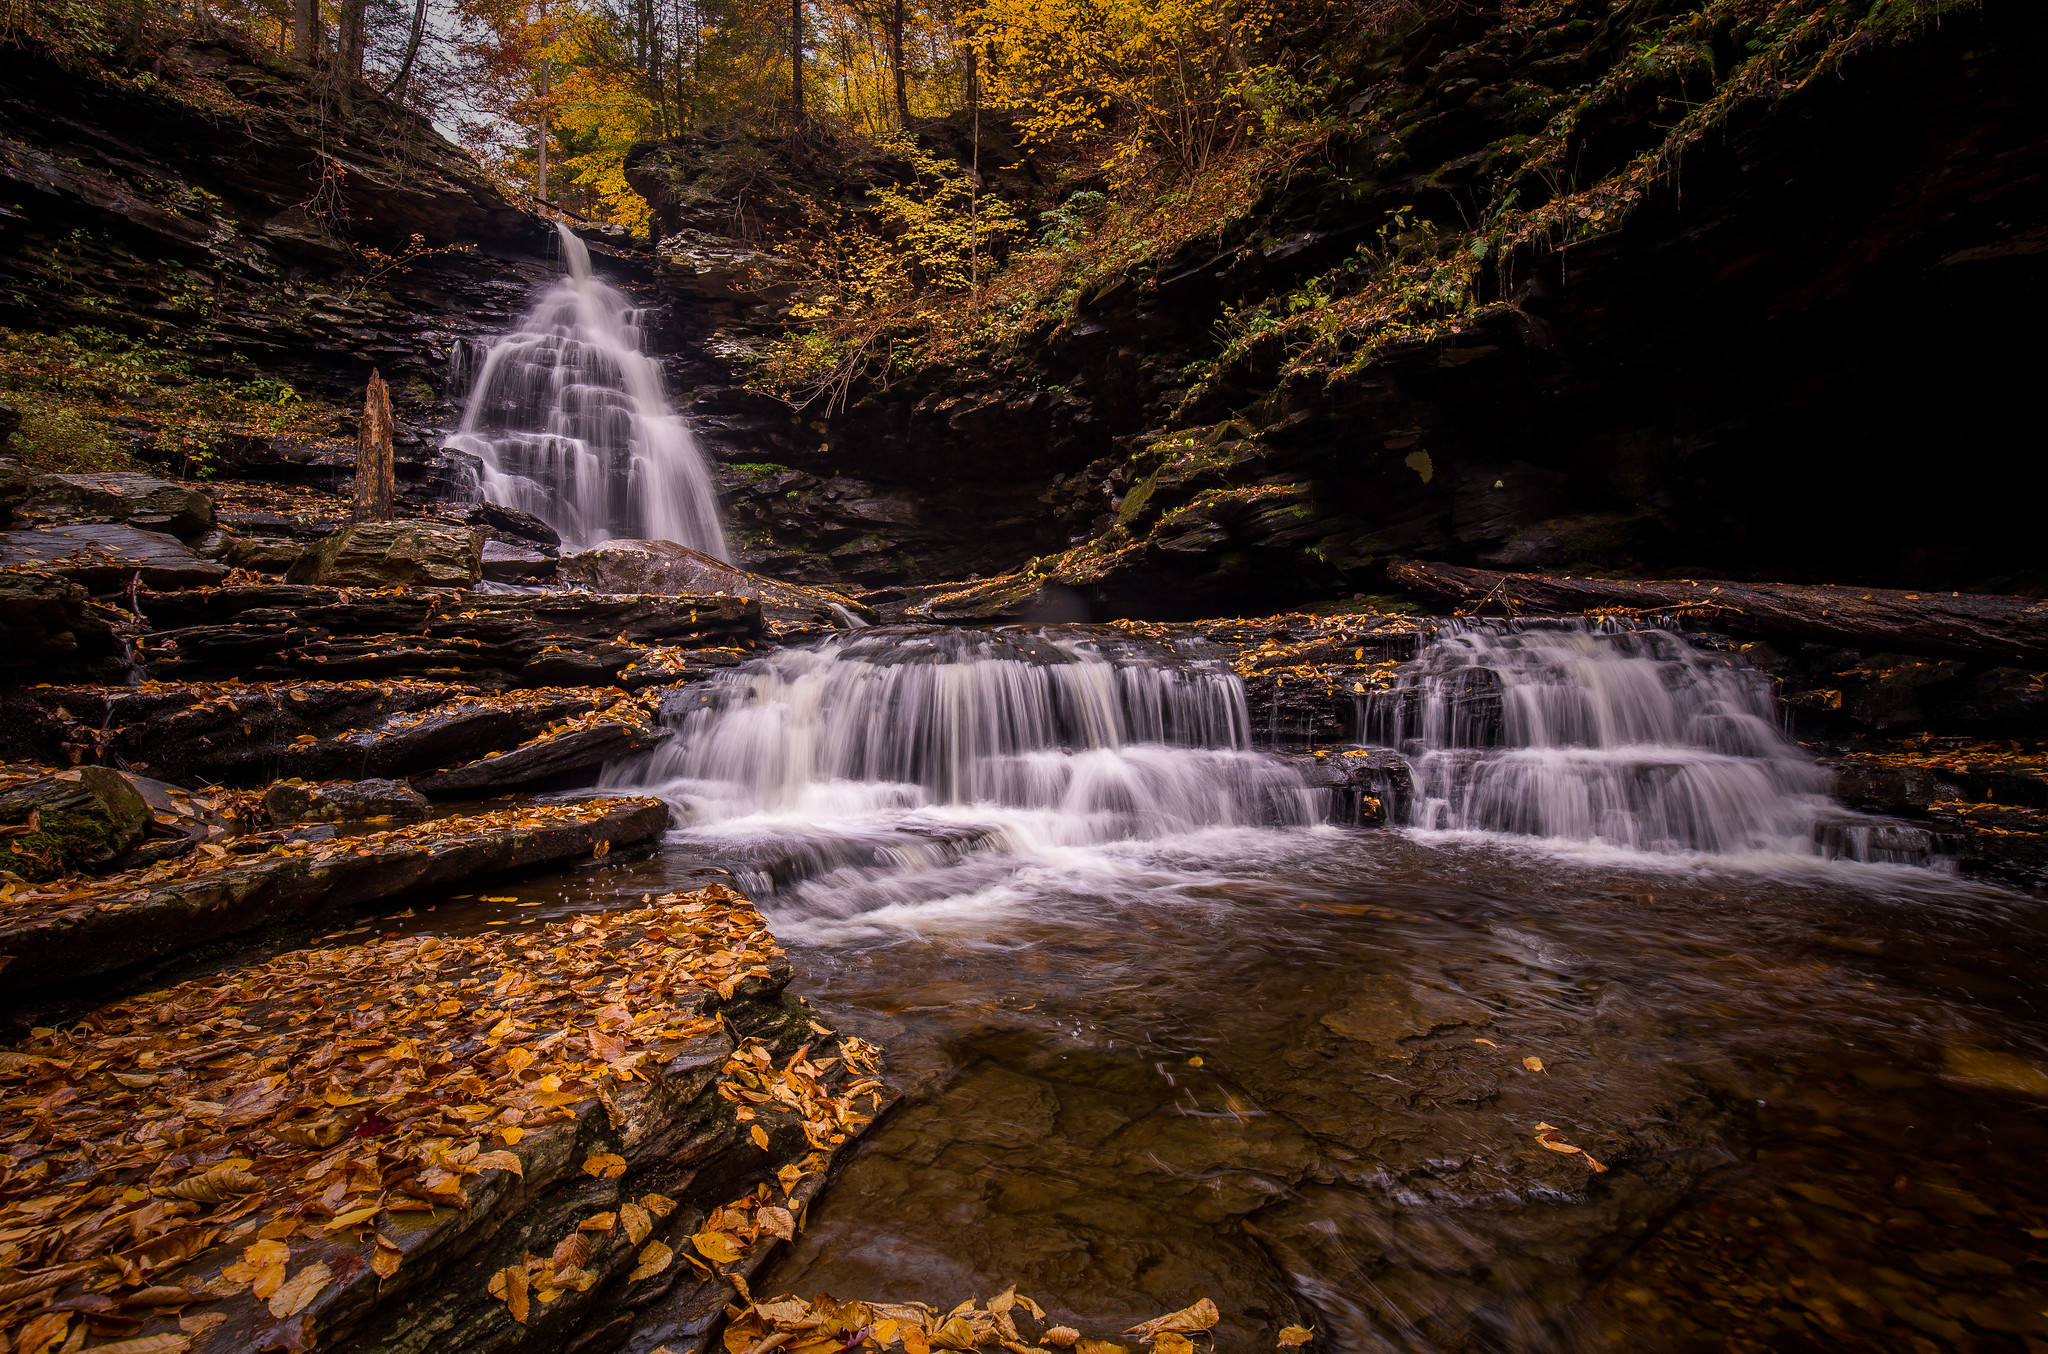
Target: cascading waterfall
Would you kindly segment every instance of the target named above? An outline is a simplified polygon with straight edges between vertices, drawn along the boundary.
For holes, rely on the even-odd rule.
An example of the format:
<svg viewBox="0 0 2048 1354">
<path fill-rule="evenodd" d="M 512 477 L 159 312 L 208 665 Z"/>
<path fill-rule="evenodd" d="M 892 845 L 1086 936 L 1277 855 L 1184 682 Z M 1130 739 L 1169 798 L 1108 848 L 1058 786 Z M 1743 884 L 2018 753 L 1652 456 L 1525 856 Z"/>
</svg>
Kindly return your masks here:
<svg viewBox="0 0 2048 1354">
<path fill-rule="evenodd" d="M 642 317 L 618 291 L 592 276 L 588 248 L 571 231 L 558 225 L 568 275 L 552 286 L 516 332 L 497 340 L 482 358 L 459 429 L 444 445 L 477 456 L 482 466 L 478 488 L 485 500 L 528 512 L 548 522 L 571 548 L 586 548 L 616 537 L 669 540 L 724 560 L 728 553 L 710 473 L 685 423 L 667 404 L 659 369 L 640 348 Z"/>
<path fill-rule="evenodd" d="M 666 716 L 678 735 L 662 748 L 608 772 L 607 785 L 653 787 L 679 807 L 687 835 L 742 863 L 756 887 L 819 880 L 841 870 L 927 871 L 975 856 L 1007 856 L 1172 837 L 1221 828 L 1307 825 L 1322 819 L 1322 800 L 1284 761 L 1251 751 L 1242 683 L 1220 663 L 1184 661 L 1090 633 L 906 629 L 869 629 L 807 649 L 780 651 L 686 691 Z"/>
<path fill-rule="evenodd" d="M 1405 754 L 1415 775 L 1412 827 L 1499 833 L 1655 853 L 1828 855 L 1865 860 L 1922 860 L 1928 851 L 1925 832 L 1851 815 L 1828 800 L 1829 774 L 1779 729 L 1767 678 L 1735 660 L 1703 652 L 1666 631 L 1563 621 L 1464 625 L 1446 629 L 1399 677 L 1397 687 L 1361 700 L 1362 736 Z"/>
</svg>

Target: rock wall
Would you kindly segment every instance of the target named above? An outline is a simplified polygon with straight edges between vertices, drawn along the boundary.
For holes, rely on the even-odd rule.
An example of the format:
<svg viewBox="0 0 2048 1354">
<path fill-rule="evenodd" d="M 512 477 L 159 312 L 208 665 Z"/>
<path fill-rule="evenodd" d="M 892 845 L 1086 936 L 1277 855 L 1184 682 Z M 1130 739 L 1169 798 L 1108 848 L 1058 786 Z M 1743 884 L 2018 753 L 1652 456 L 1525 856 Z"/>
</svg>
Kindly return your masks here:
<svg viewBox="0 0 2048 1354">
<path fill-rule="evenodd" d="M 1532 21 L 1483 4 L 1442 11 L 1364 57 L 1354 73 L 1351 125 L 1238 224 L 1079 299 L 1070 316 L 991 367 L 931 369 L 864 391 L 835 416 L 795 418 L 725 383 L 705 382 L 691 410 L 735 472 L 735 514 L 752 528 L 756 559 L 881 586 L 992 573 L 1087 542 L 1091 557 L 1049 569 L 1102 615 L 1192 615 L 1379 588 L 1384 561 L 1400 554 L 1492 565 L 2021 591 L 2043 583 L 2026 516 L 2043 472 L 2023 453 L 2038 344 L 2012 321 L 2048 284 L 2048 95 L 2032 62 L 2048 25 L 2037 7 L 1995 0 L 1978 7 L 1814 32 L 1826 55 L 1810 77 L 1758 73 L 1740 5 L 1690 15 L 1586 3 Z M 1484 271 L 1478 303 L 1461 321 L 1333 375 L 1289 373 L 1282 343 L 1221 349 L 1224 309 L 1284 299 L 1353 258 L 1398 216 L 1455 233 L 1509 188 L 1524 210 L 1575 188 L 1628 182 L 1644 191 L 1607 229 L 1580 228 L 1564 247 L 1520 245 Z M 1575 104 L 1563 176 L 1527 160 L 1531 132 L 1563 104 Z M 753 298 L 711 329 L 711 351 L 737 352 L 774 309 Z M 1668 142 L 1670 128 L 1709 95 L 1722 99 L 1711 127 Z M 1670 75 L 1644 74 L 1652 40 L 1678 53 Z M 1189 364 L 1213 363 L 1207 385 L 1190 400 Z"/>
<path fill-rule="evenodd" d="M 356 87 L 344 115 L 335 89 L 314 72 L 224 32 L 166 52 L 152 81 L 121 83 L 68 69 L 29 47 L 0 48 L 0 322 L 38 330 L 93 325 L 178 346 L 222 374 L 284 378 L 313 393 L 355 395 L 373 366 L 390 380 L 403 417 L 432 422 L 455 340 L 500 331 L 521 311 L 547 265 L 554 238 L 548 223 L 503 197 L 472 161 L 419 117 Z"/>
</svg>

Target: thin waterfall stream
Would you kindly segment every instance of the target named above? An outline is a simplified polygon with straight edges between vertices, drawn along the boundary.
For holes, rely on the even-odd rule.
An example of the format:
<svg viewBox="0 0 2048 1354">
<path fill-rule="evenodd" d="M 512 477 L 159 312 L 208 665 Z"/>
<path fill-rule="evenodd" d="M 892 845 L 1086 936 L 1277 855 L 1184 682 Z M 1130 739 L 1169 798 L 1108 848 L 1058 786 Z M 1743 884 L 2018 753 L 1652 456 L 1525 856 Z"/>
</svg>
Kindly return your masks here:
<svg viewBox="0 0 2048 1354">
<path fill-rule="evenodd" d="M 667 745 L 607 768 L 606 787 L 667 797 L 678 823 L 655 856 L 546 878 L 521 893 L 556 917 L 731 876 L 759 898 L 821 1018 L 885 1044 L 901 1104 L 872 1130 L 759 1290 L 903 1300 L 994 1293 L 1013 1283 L 1074 1325 L 1116 1330 L 1200 1292 L 1219 1305 L 1218 1350 L 1268 1349 L 1279 1325 L 1313 1324 L 1319 1350 L 1915 1349 L 1954 1303 L 2022 1330 L 2012 1279 L 2048 1224 L 2048 1127 L 2030 1110 L 2027 1048 L 2048 1036 L 2031 994 L 2048 978 L 2048 925 L 2027 900 L 1926 867 L 1925 841 L 1831 802 L 1826 771 L 1781 728 L 1767 683 L 1740 660 L 1663 631 L 1608 625 L 1443 625 L 1383 692 L 1358 698 L 1358 736 L 1406 758 L 1414 784 L 1408 821 L 1384 832 L 1331 827 L 1295 756 L 1260 749 L 1242 681 L 1205 647 L 1098 626 L 876 627 L 765 655 L 670 695 Z M 483 927 L 516 914 L 482 899 L 433 924 Z"/>
</svg>

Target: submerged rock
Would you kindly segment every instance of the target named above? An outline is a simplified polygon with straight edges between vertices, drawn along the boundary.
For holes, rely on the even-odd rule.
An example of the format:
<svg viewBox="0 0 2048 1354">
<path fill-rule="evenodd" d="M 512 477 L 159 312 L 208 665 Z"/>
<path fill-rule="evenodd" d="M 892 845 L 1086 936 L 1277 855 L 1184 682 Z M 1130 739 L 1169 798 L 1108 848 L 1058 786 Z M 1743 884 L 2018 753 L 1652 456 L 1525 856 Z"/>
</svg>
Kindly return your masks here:
<svg viewBox="0 0 2048 1354">
<path fill-rule="evenodd" d="M 288 582 L 339 587 L 382 588 L 413 585 L 469 587 L 482 578 L 482 534 L 471 528 L 417 521 L 356 523 L 342 528 L 310 549 L 287 573 Z"/>
</svg>

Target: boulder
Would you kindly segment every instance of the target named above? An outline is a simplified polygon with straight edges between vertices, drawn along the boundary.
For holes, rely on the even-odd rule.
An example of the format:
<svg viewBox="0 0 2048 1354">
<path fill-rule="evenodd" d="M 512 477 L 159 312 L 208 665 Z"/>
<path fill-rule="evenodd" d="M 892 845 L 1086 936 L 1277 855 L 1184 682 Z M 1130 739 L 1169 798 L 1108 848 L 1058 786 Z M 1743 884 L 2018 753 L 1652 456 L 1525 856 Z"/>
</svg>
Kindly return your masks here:
<svg viewBox="0 0 2048 1354">
<path fill-rule="evenodd" d="M 32 665 L 75 658 L 81 653 L 80 627 L 87 625 L 87 594 L 77 583 L 40 571 L 0 571 L 0 669 L 17 669 Z"/>
<path fill-rule="evenodd" d="M 190 542 L 214 528 L 213 500 L 203 492 L 135 471 L 83 474 L 44 474 L 33 477 L 27 499 L 16 509 L 20 514 L 59 524 L 124 522 L 143 529 L 165 532 Z"/>
<path fill-rule="evenodd" d="M 4 523 L 30 492 L 31 478 L 14 459 L 0 458 L 0 523 Z M 0 404 L 0 450 L 5 448 L 14 429 L 19 425 L 20 415 L 10 408 Z"/>
<path fill-rule="evenodd" d="M 200 557 L 172 536 L 122 523 L 36 527 L 0 533 L 0 565 L 39 565 L 52 574 L 72 580 L 94 595 L 119 590 L 139 574 L 143 587 L 162 590 L 210 585 L 219 581 L 229 572 L 227 566 Z"/>
<path fill-rule="evenodd" d="M 151 807 L 121 773 L 104 767 L 84 767 L 21 781 L 0 790 L 0 856 L 0 862 L 18 878 L 34 881 L 113 862 L 140 839 L 151 822 Z"/>
<path fill-rule="evenodd" d="M 286 536 L 238 536 L 230 540 L 223 558 L 231 567 L 269 574 L 285 574 L 306 552 L 305 544 Z"/>
<path fill-rule="evenodd" d="M 304 822 L 372 822 L 385 820 L 416 821 L 429 817 L 430 805 L 423 796 L 402 783 L 384 778 L 322 785 L 287 780 L 274 786 L 264 795 L 264 807 L 273 823 L 281 825 Z"/>
<path fill-rule="evenodd" d="M 340 529 L 313 546 L 288 572 L 288 582 L 343 587 L 381 588 L 408 585 L 470 587 L 482 578 L 482 533 L 467 527 L 416 520 L 410 521 L 354 523 Z"/>
<path fill-rule="evenodd" d="M 483 541 L 481 559 L 482 578 L 496 582 L 527 582 L 553 577 L 558 569 L 556 559 L 539 551 L 512 546 L 495 539 Z"/>
<path fill-rule="evenodd" d="M 875 613 L 834 593 L 755 575 L 674 542 L 623 539 L 611 541 L 561 560 L 561 575 L 574 585 L 596 592 L 674 595 L 722 595 L 759 599 L 765 619 L 787 625 L 817 625 L 851 628 L 876 622 Z"/>
<path fill-rule="evenodd" d="M 538 517 L 507 506 L 491 503 L 481 503 L 470 508 L 463 519 L 470 525 L 479 527 L 501 539 L 508 537 L 528 543 L 551 554 L 559 550 L 561 539 L 555 529 Z"/>
</svg>

